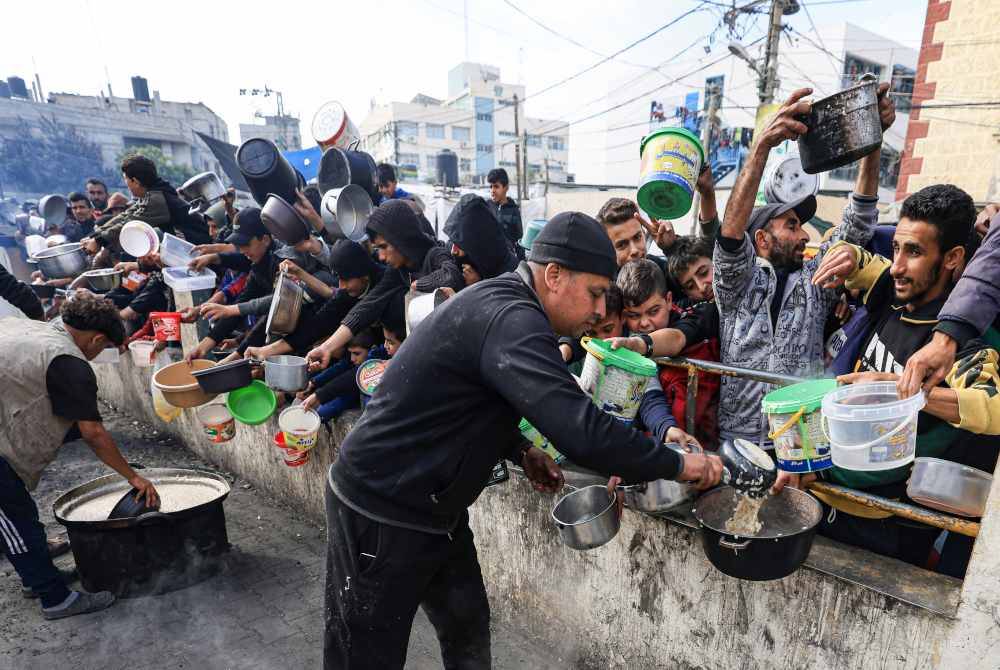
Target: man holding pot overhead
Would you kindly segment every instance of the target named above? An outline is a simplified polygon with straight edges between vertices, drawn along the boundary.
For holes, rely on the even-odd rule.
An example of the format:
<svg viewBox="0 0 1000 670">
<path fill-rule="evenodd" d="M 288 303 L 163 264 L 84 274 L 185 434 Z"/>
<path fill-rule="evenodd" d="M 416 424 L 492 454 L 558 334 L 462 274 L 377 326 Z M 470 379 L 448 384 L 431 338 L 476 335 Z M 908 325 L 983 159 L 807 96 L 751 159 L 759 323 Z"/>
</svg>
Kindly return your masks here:
<svg viewBox="0 0 1000 670">
<path fill-rule="evenodd" d="M 35 489 L 44 468 L 55 459 L 61 444 L 81 435 L 100 460 L 126 478 L 152 508 L 160 504 L 154 484 L 137 474 L 128 464 L 103 426 L 97 403 L 97 381 L 89 362 L 109 346 L 121 346 L 126 336 L 115 304 L 84 291 L 62 305 L 60 318 L 48 323 L 10 317 L 0 320 L 0 440 L 0 546 L 20 576 L 26 597 L 39 597 L 45 619 L 57 619 L 104 609 L 115 600 L 109 592 L 89 593 L 69 590 L 64 580 L 71 576 L 56 569 L 50 557 L 43 525 L 39 521 L 37 506 L 29 492 Z"/>
<path fill-rule="evenodd" d="M 403 668 L 412 621 L 418 606 L 423 607 L 438 633 L 445 667 L 490 668 L 489 608 L 467 510 L 485 488 L 498 461 L 504 457 L 521 466 L 538 491 L 556 492 L 563 484 L 562 474 L 551 458 L 522 439 L 517 426 L 523 416 L 574 462 L 606 474 L 617 473 L 631 481 L 674 479 L 697 482 L 703 488 L 717 484 L 723 468 L 715 455 L 679 454 L 600 411 L 578 387 L 558 352 L 557 334 L 577 337 L 603 319 L 606 293 L 617 269 L 613 247 L 599 223 L 585 214 L 575 212 L 556 215 L 535 239 L 529 259 L 511 272 L 473 284 L 435 309 L 403 343 L 361 419 L 347 437 L 330 472 L 326 500 L 328 531 L 326 598 L 325 665 L 326 669 Z"/>
</svg>

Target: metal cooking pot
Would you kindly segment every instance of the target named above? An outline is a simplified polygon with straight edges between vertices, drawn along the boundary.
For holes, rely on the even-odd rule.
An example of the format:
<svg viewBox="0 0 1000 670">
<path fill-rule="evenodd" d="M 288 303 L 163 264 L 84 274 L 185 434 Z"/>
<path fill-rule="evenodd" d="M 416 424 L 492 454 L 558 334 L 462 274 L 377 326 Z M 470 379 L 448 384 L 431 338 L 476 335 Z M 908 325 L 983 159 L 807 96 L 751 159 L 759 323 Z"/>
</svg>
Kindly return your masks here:
<svg viewBox="0 0 1000 670">
<path fill-rule="evenodd" d="M 88 282 L 94 291 L 101 293 L 105 293 L 119 287 L 122 279 L 122 271 L 110 268 L 85 271 L 82 275 Z"/>
<path fill-rule="evenodd" d="M 308 224 L 304 221 L 290 204 L 279 195 L 270 192 L 261 211 L 261 218 L 264 225 L 273 237 L 289 245 L 293 245 L 303 241 L 309 237 L 310 231 Z"/>
<path fill-rule="evenodd" d="M 811 113 L 796 117 L 808 127 L 808 132 L 799 138 L 798 145 L 804 173 L 811 174 L 828 171 L 847 165 L 871 153 L 882 145 L 882 132 L 878 106 L 878 81 L 874 75 L 864 74 L 857 85 L 812 103 Z"/>
<path fill-rule="evenodd" d="M 723 440 L 718 452 L 724 468 L 723 481 L 742 493 L 758 498 L 767 494 L 777 478 L 777 470 L 771 457 L 756 445 L 746 440 Z"/>
<path fill-rule="evenodd" d="M 64 222 L 68 215 L 69 202 L 63 196 L 56 194 L 43 196 L 39 201 L 38 212 L 49 226 L 60 225 Z"/>
<path fill-rule="evenodd" d="M 615 502 L 615 496 L 602 485 L 591 485 L 572 492 L 559 499 L 553 508 L 551 515 L 564 544 L 574 549 L 585 550 L 602 546 L 615 537 L 620 527 L 620 521 Z"/>
<path fill-rule="evenodd" d="M 218 572 L 220 562 L 212 559 L 229 549 L 223 504 L 230 491 L 229 483 L 219 474 L 195 470 L 167 468 L 146 468 L 142 474 L 155 484 L 161 497 L 161 510 L 130 518 L 108 519 L 108 512 L 131 486 L 117 474 L 104 476 L 81 485 L 61 495 L 52 506 L 56 520 L 66 527 L 83 588 L 90 592 L 107 590 L 121 596 L 162 593 L 191 585 Z"/>
<path fill-rule="evenodd" d="M 282 336 L 290 334 L 295 328 L 298 322 L 303 298 L 303 288 L 285 273 L 281 272 L 277 278 L 265 327 L 268 335 L 275 336 Z"/>
<path fill-rule="evenodd" d="M 654 481 L 618 487 L 623 492 L 625 504 L 631 509 L 642 512 L 653 513 L 669 511 L 695 498 L 695 490 L 692 485 L 665 479 L 659 479 Z"/>
<path fill-rule="evenodd" d="M 373 204 L 377 204 L 381 197 L 378 191 L 377 169 L 374 159 L 365 152 L 335 147 L 331 147 L 323 153 L 317 177 L 319 189 L 323 193 L 333 189 L 342 188 L 350 184 L 359 185 L 370 197 Z"/>
<path fill-rule="evenodd" d="M 919 504 L 949 513 L 970 517 L 982 517 L 994 478 L 989 473 L 960 463 L 929 457 L 920 457 L 915 459 L 911 474 L 907 484 L 907 495 Z"/>
<path fill-rule="evenodd" d="M 76 277 L 88 268 L 90 263 L 89 258 L 79 243 L 73 242 L 45 249 L 36 253 L 31 258 L 38 263 L 38 268 L 44 276 L 51 279 L 72 278 Z"/>
<path fill-rule="evenodd" d="M 220 178 L 212 171 L 197 174 L 189 179 L 178 189 L 178 193 L 191 205 L 189 212 L 191 214 L 198 212 L 204 213 L 207 208 L 222 199 L 226 192 L 225 188 Z"/>
<path fill-rule="evenodd" d="M 288 355 L 269 356 L 263 363 L 265 374 L 265 383 L 273 390 L 289 392 L 296 392 L 305 388 L 308 383 L 308 363 L 306 359 L 298 356 Z"/>
<path fill-rule="evenodd" d="M 822 507 L 817 500 L 805 492 L 786 486 L 779 495 L 767 497 L 761 508 L 758 516 L 762 529 L 751 537 L 736 536 L 726 531 L 725 524 L 731 517 L 740 498 L 739 492 L 729 486 L 714 488 L 699 498 L 692 512 L 700 523 L 703 549 L 708 559 L 719 571 L 736 578 L 759 581 L 783 578 L 798 569 L 808 556 L 822 513 Z"/>
<path fill-rule="evenodd" d="M 439 288 L 431 293 L 417 293 L 411 292 L 407 294 L 406 298 L 405 311 L 407 336 L 437 307 L 443 303 L 447 298 L 446 292 Z"/>
<path fill-rule="evenodd" d="M 366 225 L 373 208 L 372 199 L 364 189 L 354 184 L 350 184 L 342 188 L 331 189 L 324 194 L 321 205 L 321 212 L 325 229 L 335 237 L 348 239 L 355 242 L 362 242 L 366 236 Z"/>
<path fill-rule="evenodd" d="M 244 177 L 256 202 L 263 207 L 269 194 L 274 193 L 279 195 L 287 202 L 294 202 L 296 198 L 296 189 L 305 187 L 305 183 L 300 173 L 287 161 L 273 142 L 262 138 L 251 138 L 242 144 L 237 151 L 236 158 L 241 173 Z"/>
</svg>

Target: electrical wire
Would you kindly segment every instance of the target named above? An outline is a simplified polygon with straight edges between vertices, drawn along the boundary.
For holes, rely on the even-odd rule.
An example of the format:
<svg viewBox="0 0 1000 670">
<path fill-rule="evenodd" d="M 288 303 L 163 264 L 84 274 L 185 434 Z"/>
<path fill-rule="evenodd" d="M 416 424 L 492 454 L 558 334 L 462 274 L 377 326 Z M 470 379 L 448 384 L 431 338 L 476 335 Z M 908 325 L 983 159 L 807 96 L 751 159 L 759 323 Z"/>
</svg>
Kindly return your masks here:
<svg viewBox="0 0 1000 670">
<path fill-rule="evenodd" d="M 831 58 L 830 56 L 831 52 L 827 49 L 822 37 L 813 20 L 807 4 L 804 0 L 800 0 L 800 5 L 803 9 L 810 24 L 813 33 L 815 33 L 823 50 L 827 53 L 827 56 L 835 75 L 837 76 L 841 75 L 841 70 Z"/>
</svg>

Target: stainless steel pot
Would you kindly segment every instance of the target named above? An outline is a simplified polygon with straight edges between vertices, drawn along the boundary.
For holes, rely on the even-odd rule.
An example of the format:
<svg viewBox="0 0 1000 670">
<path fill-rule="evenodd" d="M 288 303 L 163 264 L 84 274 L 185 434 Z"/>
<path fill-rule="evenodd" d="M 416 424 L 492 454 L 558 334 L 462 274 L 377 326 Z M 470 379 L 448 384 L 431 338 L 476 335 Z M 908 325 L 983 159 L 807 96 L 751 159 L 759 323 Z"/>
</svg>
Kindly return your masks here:
<svg viewBox="0 0 1000 670">
<path fill-rule="evenodd" d="M 949 513 L 970 517 L 980 517 L 984 514 L 993 479 L 991 475 L 981 470 L 958 463 L 930 457 L 920 457 L 915 459 L 911 474 L 907 484 L 907 495 L 919 504 Z"/>
<path fill-rule="evenodd" d="M 69 203 L 63 196 L 56 194 L 51 194 L 41 198 L 38 205 L 38 212 L 49 226 L 60 225 L 67 219 Z"/>
<path fill-rule="evenodd" d="M 86 271 L 82 275 L 89 283 L 93 290 L 102 293 L 107 292 L 119 287 L 121 285 L 122 271 L 111 268 L 105 268 Z"/>
<path fill-rule="evenodd" d="M 82 248 L 80 243 L 73 242 L 45 249 L 35 254 L 32 259 L 36 261 L 39 269 L 43 275 L 50 279 L 73 278 L 79 275 L 89 267 L 89 258 Z"/>
<path fill-rule="evenodd" d="M 189 213 L 204 212 L 209 206 L 222 199 L 226 191 L 221 179 L 213 172 L 204 172 L 191 177 L 177 191 L 191 205 Z"/>
<path fill-rule="evenodd" d="M 563 543 L 573 549 L 584 550 L 595 548 L 605 544 L 615 537 L 620 527 L 620 519 L 616 508 L 615 497 L 602 485 L 591 485 L 569 493 L 558 500 L 551 513 L 552 518 L 558 530 Z"/>
<path fill-rule="evenodd" d="M 324 194 L 321 206 L 321 213 L 325 228 L 333 237 L 345 238 L 355 242 L 362 242 L 366 236 L 366 225 L 373 208 L 371 198 L 365 190 L 356 184 L 350 184 L 342 188 L 331 189 Z"/>
<path fill-rule="evenodd" d="M 277 278 L 267 319 L 266 326 L 266 334 L 282 336 L 290 334 L 295 328 L 298 322 L 303 298 L 303 288 L 283 271 Z"/>
<path fill-rule="evenodd" d="M 269 356 L 263 363 L 265 374 L 265 383 L 274 390 L 289 392 L 296 392 L 305 388 L 308 383 L 308 363 L 306 359 L 298 356 L 288 355 Z"/>
<path fill-rule="evenodd" d="M 811 174 L 828 171 L 851 163 L 871 153 L 882 145 L 882 131 L 878 109 L 877 78 L 870 74 L 861 76 L 859 84 L 813 103 L 809 114 L 797 117 L 808 127 L 808 132 L 799 138 L 798 145 L 804 173 Z"/>
<path fill-rule="evenodd" d="M 269 194 L 261 211 L 261 220 L 273 237 L 289 245 L 294 245 L 308 238 L 311 232 L 308 225 L 288 202 L 279 195 L 272 193 Z"/>
<path fill-rule="evenodd" d="M 625 504 L 631 509 L 638 511 L 652 513 L 669 511 L 695 498 L 695 490 L 692 485 L 670 480 L 659 479 L 653 481 L 619 487 L 623 493 Z"/>
</svg>

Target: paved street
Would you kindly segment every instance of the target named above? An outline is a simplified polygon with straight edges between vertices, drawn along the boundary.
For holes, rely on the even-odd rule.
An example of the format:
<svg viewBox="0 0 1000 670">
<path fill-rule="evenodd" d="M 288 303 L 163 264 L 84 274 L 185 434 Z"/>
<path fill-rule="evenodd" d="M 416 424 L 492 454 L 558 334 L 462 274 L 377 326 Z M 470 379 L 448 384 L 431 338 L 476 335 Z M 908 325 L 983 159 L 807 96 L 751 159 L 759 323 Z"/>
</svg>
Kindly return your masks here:
<svg viewBox="0 0 1000 670">
<path fill-rule="evenodd" d="M 269 498 L 242 480 L 224 472 L 234 489 L 225 504 L 229 539 L 233 546 L 221 574 L 193 587 L 158 596 L 121 600 L 104 612 L 52 622 L 42 619 L 37 601 L 22 599 L 19 581 L 6 559 L 0 560 L 0 668 L 16 670 L 65 668 L 69 670 L 158 669 L 195 668 L 199 670 L 251 668 L 292 670 L 321 667 L 323 562 L 325 549 L 324 529 L 315 521 Z M 152 427 L 137 424 L 105 407 L 105 418 L 129 461 L 151 466 L 213 468 Z M 64 447 L 57 461 L 48 469 L 35 496 L 51 536 L 64 530 L 52 520 L 51 503 L 59 494 L 77 484 L 109 472 L 81 441 Z M 543 648 L 519 634 L 499 628 L 494 630 L 494 668 L 556 668 L 562 665 Z M 421 612 L 413 626 L 407 670 L 425 670 L 442 667 L 434 631 Z M 61 566 L 72 563 L 69 555 L 56 560 Z"/>
</svg>

